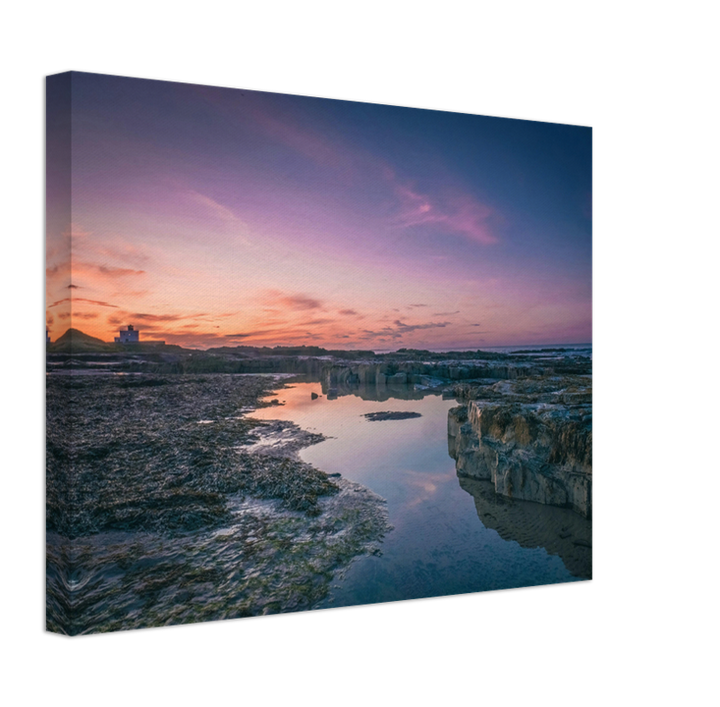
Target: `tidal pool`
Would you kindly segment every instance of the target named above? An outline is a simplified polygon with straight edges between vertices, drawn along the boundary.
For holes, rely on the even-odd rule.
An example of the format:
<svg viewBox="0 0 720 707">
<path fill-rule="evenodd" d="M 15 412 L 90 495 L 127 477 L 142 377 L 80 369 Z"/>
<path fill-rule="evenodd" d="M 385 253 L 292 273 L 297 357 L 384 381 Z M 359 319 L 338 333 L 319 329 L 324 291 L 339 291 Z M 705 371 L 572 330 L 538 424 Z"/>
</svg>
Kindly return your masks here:
<svg viewBox="0 0 720 707">
<path fill-rule="evenodd" d="M 481 521 L 481 516 L 491 526 L 495 500 L 488 500 L 479 483 L 459 479 L 447 445 L 447 412 L 458 403 L 433 394 L 414 400 L 394 398 L 374 402 L 371 391 L 361 390 L 328 400 L 319 383 L 293 383 L 271 395 L 285 405 L 259 409 L 250 416 L 265 420 L 288 420 L 311 432 L 323 433 L 329 439 L 301 450 L 301 459 L 330 474 L 340 474 L 367 487 L 387 500 L 391 530 L 384 538 L 380 554 L 360 557 L 335 581 L 328 596 L 315 608 L 326 608 L 573 581 L 590 576 L 576 561 L 571 572 L 558 554 L 553 554 L 545 549 L 557 550 L 557 540 L 545 542 L 545 528 L 552 527 L 551 535 L 562 529 L 561 538 L 573 533 L 574 515 L 570 511 L 514 501 L 509 516 L 504 506 L 497 515 L 503 517 L 502 536 Z M 389 411 L 421 413 L 418 418 L 374 420 L 364 417 L 368 414 Z M 511 538 L 517 525 L 519 542 Z M 508 504 L 498 497 L 497 504 Z"/>
</svg>

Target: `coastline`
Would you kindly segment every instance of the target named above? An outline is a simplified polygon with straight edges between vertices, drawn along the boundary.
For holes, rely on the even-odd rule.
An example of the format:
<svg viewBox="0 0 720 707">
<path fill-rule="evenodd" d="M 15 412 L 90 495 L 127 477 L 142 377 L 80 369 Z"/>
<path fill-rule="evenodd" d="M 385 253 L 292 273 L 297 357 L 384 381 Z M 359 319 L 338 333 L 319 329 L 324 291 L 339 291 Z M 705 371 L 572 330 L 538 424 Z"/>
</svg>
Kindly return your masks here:
<svg viewBox="0 0 720 707">
<path fill-rule="evenodd" d="M 392 526 L 384 494 L 337 473 L 329 474 L 303 461 L 298 452 L 327 438 L 288 419 L 253 418 L 252 411 L 281 409 L 284 390 L 304 376 L 319 382 L 316 392 L 329 401 L 349 395 L 360 401 L 419 401 L 430 394 L 461 403 L 447 415 L 451 434 L 444 452 L 457 460 L 455 483 L 480 501 L 464 478 L 493 481 L 496 501 L 487 498 L 474 514 L 486 527 L 484 507 L 508 500 L 568 505 L 561 486 L 577 451 L 583 452 L 583 478 L 591 482 L 590 446 L 580 439 L 590 428 L 592 364 L 588 356 L 549 351 L 526 356 L 470 351 L 461 356 L 406 350 L 387 356 L 352 357 L 248 354 L 233 350 L 218 352 L 48 354 L 47 624 L 48 630 L 76 634 L 312 609 L 322 604 L 334 579 L 343 576 L 356 558 L 379 552 L 381 540 Z M 555 532 L 538 534 L 536 545 L 569 558 L 582 577 L 592 576 L 588 552 L 578 562 Z M 426 419 L 410 411 L 389 413 L 386 407 L 362 418 L 381 434 L 390 425 Z M 488 431 L 478 421 L 481 408 L 495 415 Z M 549 479 L 547 462 L 560 463 L 559 472 Z M 589 517 L 591 495 L 576 510 Z M 493 453 L 502 462 L 498 468 L 486 466 Z M 548 446 L 547 429 L 563 443 Z M 506 523 L 500 534 L 509 540 L 516 539 Z M 507 515 L 511 526 L 523 514 Z M 584 530 L 580 542 L 592 544 Z M 464 424 L 471 408 L 472 425 Z"/>
</svg>

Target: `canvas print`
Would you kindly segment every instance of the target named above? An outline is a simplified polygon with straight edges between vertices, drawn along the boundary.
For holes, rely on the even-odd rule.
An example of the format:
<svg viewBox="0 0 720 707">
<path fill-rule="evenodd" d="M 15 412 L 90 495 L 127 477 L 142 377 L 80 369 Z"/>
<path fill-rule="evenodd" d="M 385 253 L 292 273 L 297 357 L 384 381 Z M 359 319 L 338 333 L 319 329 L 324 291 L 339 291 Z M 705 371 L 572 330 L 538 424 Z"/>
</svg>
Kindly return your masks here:
<svg viewBox="0 0 720 707">
<path fill-rule="evenodd" d="M 591 249 L 592 131 L 586 127 L 188 84 L 71 72 L 47 77 L 46 290 L 46 624 L 49 631 L 75 635 L 589 580 L 592 575 L 592 355 Z"/>
</svg>

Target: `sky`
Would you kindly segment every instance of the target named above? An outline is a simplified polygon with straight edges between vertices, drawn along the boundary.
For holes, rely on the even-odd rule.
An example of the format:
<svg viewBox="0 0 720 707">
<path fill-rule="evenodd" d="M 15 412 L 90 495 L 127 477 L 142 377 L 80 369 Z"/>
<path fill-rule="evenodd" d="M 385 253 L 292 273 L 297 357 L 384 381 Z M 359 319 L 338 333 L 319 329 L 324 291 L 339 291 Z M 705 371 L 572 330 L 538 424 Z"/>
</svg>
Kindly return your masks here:
<svg viewBox="0 0 720 707">
<path fill-rule="evenodd" d="M 591 128 L 73 72 L 48 79 L 47 109 L 46 312 L 48 330 L 53 341 L 71 327 L 110 342 L 125 325 L 133 324 L 142 338 L 196 348 L 245 345 L 311 345 L 345 349 L 475 349 L 494 346 L 591 342 L 591 243 L 592 137 Z"/>
</svg>

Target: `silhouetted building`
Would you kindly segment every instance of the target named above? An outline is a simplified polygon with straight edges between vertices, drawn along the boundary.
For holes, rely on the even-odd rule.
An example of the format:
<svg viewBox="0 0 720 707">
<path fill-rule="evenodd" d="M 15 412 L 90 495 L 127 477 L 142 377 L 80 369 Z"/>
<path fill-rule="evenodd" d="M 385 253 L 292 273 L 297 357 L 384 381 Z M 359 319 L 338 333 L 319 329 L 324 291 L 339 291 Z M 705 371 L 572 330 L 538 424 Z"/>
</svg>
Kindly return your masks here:
<svg viewBox="0 0 720 707">
<path fill-rule="evenodd" d="M 119 336 L 115 337 L 115 343 L 139 343 L 139 332 L 135 330 L 133 325 L 129 325 L 124 329 L 120 329 Z"/>
</svg>

